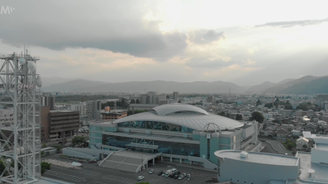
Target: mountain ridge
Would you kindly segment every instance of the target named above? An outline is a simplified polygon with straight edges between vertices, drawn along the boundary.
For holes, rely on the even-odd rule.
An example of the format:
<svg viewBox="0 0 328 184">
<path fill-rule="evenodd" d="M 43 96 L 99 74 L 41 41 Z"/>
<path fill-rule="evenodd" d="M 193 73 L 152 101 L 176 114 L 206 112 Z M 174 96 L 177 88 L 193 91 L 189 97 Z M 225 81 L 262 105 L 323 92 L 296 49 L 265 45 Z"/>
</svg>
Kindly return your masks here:
<svg viewBox="0 0 328 184">
<path fill-rule="evenodd" d="M 297 79 L 286 79 L 276 83 L 268 81 L 263 82 L 263 83 L 245 88 L 230 82 L 218 81 L 211 82 L 205 81 L 181 82 L 159 80 L 149 81 L 134 81 L 114 83 L 108 83 L 100 81 L 96 81 L 81 79 L 77 79 L 57 84 L 47 85 L 41 89 L 44 91 L 55 91 L 78 92 L 135 92 L 144 93 L 148 91 L 153 91 L 166 93 L 170 93 L 174 91 L 178 91 L 181 93 L 217 93 L 248 94 L 305 94 L 328 93 L 328 88 L 326 91 L 325 87 L 319 87 L 326 84 L 325 80 L 328 81 L 328 76 L 319 77 L 307 75 Z M 308 89 L 310 86 L 311 90 Z"/>
</svg>

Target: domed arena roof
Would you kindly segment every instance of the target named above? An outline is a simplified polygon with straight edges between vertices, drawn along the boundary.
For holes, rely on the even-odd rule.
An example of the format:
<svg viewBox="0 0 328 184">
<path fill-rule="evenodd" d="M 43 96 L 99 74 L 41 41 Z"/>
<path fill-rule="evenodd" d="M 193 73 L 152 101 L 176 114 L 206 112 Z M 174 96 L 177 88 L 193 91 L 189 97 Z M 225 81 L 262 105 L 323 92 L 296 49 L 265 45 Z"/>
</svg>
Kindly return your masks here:
<svg viewBox="0 0 328 184">
<path fill-rule="evenodd" d="M 205 126 L 209 123 L 213 123 L 217 125 L 222 130 L 233 129 L 242 127 L 244 124 L 238 121 L 218 115 L 210 114 L 204 110 L 195 106 L 184 104 L 179 103 L 177 104 L 167 104 L 155 107 L 150 112 L 146 112 L 128 116 L 114 121 L 115 124 L 120 123 L 126 122 L 141 121 L 148 121 L 168 123 L 181 126 L 190 128 L 198 131 L 202 131 Z M 213 126 L 209 126 L 208 129 L 210 131 L 216 130 L 217 127 Z"/>
<path fill-rule="evenodd" d="M 176 113 L 185 113 L 187 112 L 199 114 L 208 115 L 208 113 L 204 110 L 195 106 L 187 104 L 176 103 L 172 104 L 167 104 L 158 106 L 152 109 L 158 114 L 156 115 L 164 116 Z"/>
</svg>

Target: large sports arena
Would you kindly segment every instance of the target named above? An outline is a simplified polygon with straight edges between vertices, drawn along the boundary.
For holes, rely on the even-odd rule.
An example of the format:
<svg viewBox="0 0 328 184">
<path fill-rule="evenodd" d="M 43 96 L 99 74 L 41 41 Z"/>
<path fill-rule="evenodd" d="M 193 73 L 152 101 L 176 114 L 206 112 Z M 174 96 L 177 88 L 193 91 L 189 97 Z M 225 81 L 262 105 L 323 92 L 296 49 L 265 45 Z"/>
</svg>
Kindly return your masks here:
<svg viewBox="0 0 328 184">
<path fill-rule="evenodd" d="M 123 154 L 122 150 L 126 150 L 126 152 L 147 153 L 147 155 L 154 155 L 154 157 L 148 157 L 150 162 L 155 163 L 157 159 L 162 160 L 200 165 L 206 168 L 217 169 L 218 161 L 214 151 L 231 149 L 235 150 L 258 151 L 261 147 L 257 138 L 258 132 L 258 126 L 257 122 L 242 122 L 209 113 L 202 109 L 191 105 L 177 103 L 175 104 L 167 104 L 155 107 L 151 111 L 128 116 L 111 122 L 95 123 L 90 125 L 90 148 L 119 151 Z M 149 164 L 143 157 L 141 163 L 145 160 L 145 165 Z"/>
</svg>

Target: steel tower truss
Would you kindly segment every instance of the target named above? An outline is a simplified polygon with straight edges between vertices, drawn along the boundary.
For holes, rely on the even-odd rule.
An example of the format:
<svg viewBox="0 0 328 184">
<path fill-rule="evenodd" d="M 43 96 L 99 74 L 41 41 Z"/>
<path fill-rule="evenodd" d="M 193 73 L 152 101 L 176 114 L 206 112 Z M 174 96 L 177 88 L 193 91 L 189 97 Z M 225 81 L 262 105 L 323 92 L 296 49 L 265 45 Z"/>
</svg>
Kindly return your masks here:
<svg viewBox="0 0 328 184">
<path fill-rule="evenodd" d="M 38 180 L 40 176 L 41 166 L 40 167 L 41 162 L 40 151 L 41 147 L 40 130 L 39 107 L 39 103 L 36 99 L 37 83 L 38 77 L 35 71 L 37 58 L 24 53 L 19 55 L 14 53 L 6 56 L 0 56 L 0 90 L 2 94 L 0 104 L 9 109 L 13 109 L 13 120 L 9 126 L 0 126 L 0 163 L 1 161 L 3 170 L 1 173 L 1 162 L 0 165 L 0 183 L 32 183 Z"/>
</svg>

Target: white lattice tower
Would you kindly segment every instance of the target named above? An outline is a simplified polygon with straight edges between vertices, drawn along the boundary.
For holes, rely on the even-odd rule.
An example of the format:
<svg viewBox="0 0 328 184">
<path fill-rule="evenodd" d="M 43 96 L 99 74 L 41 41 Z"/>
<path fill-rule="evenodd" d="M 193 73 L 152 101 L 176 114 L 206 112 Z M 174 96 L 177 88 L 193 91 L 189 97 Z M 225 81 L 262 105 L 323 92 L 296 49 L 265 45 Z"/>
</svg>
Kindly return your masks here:
<svg viewBox="0 0 328 184">
<path fill-rule="evenodd" d="M 6 56 L 0 56 L 0 90 L 2 94 L 0 104 L 9 109 L 13 109 L 13 122 L 6 126 L 0 126 L 0 160 L 5 169 L 0 174 L 0 183 L 34 183 L 40 176 L 40 164 L 41 160 L 40 155 L 41 144 L 40 133 L 39 108 L 39 100 L 36 99 L 37 84 L 42 85 L 40 80 L 35 71 L 37 58 L 24 53 L 19 55 L 14 53 Z M 0 164 L 0 172 L 1 170 L 1 162 Z"/>
</svg>

